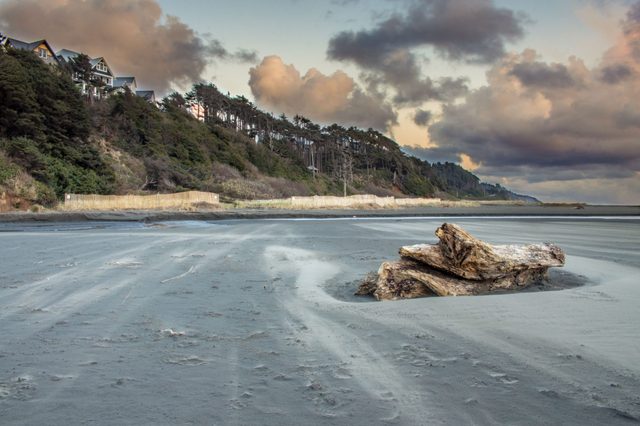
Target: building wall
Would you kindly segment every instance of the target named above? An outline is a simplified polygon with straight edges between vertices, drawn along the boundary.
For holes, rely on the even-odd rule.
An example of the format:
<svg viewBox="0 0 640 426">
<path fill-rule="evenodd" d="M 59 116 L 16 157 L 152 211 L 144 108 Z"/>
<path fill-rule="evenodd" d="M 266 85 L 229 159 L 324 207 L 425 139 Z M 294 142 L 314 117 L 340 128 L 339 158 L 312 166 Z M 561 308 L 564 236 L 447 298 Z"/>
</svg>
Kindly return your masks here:
<svg viewBox="0 0 640 426">
<path fill-rule="evenodd" d="M 205 111 L 204 107 L 200 104 L 199 103 L 195 103 L 190 105 L 188 109 L 191 114 L 198 120 L 200 121 L 204 121 L 205 117 L 204 116 Z"/>
<path fill-rule="evenodd" d="M 47 64 L 57 64 L 57 62 L 55 58 L 55 54 L 49 50 L 45 43 L 41 43 L 38 47 L 34 49 L 34 53 Z M 45 58 L 41 57 L 40 54 L 40 49 L 44 49 L 47 53 L 47 57 Z"/>
</svg>

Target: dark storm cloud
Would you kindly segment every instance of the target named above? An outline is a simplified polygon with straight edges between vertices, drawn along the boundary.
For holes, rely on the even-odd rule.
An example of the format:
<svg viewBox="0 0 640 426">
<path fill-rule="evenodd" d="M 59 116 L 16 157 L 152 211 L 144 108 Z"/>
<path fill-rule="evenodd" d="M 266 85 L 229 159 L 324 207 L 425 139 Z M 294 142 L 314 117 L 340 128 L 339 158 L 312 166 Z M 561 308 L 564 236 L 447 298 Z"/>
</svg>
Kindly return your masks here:
<svg viewBox="0 0 640 426">
<path fill-rule="evenodd" d="M 453 78 L 447 77 L 436 80 L 426 77 L 421 77 L 421 69 L 416 56 L 407 50 L 398 50 L 385 59 L 378 72 L 362 72 L 362 78 L 374 87 L 381 87 L 388 85 L 394 88 L 395 92 L 393 99 L 394 103 L 400 105 L 420 105 L 426 100 L 450 101 L 466 94 L 468 90 L 466 78 Z"/>
<path fill-rule="evenodd" d="M 640 108 L 638 108 L 632 104 L 627 104 L 617 112 L 615 116 L 616 122 L 621 128 L 625 128 L 634 127 L 640 130 Z"/>
<path fill-rule="evenodd" d="M 559 64 L 548 64 L 540 62 L 517 63 L 512 67 L 511 74 L 518 78 L 523 85 L 527 86 L 557 88 L 564 88 L 572 86 L 576 84 L 565 65 Z"/>
<path fill-rule="evenodd" d="M 205 48 L 208 57 L 217 59 L 241 62 L 254 63 L 258 61 L 258 57 L 257 52 L 245 49 L 240 49 L 235 52 L 229 52 L 219 40 L 209 40 L 208 44 Z"/>
<path fill-rule="evenodd" d="M 204 69 L 212 59 L 255 62 L 257 57 L 253 52 L 241 51 L 230 53 L 219 41 L 202 36 L 178 18 L 164 15 L 160 6 L 155 0 L 142 0 L 131 2 L 116 0 L 7 0 L 0 4 L 0 31 L 11 36 L 32 40 L 46 37 L 56 50 L 64 48 L 89 54 L 93 57 L 103 56 L 116 73 L 135 76 L 140 84 L 161 92 L 166 91 L 173 83 L 186 84 L 200 80 Z"/>
<path fill-rule="evenodd" d="M 380 59 L 396 50 L 427 45 L 433 47 L 446 58 L 471 62 L 489 63 L 501 57 L 505 53 L 504 43 L 522 38 L 523 32 L 522 25 L 523 17 L 508 9 L 497 8 L 491 0 L 466 1 L 462 0 L 421 0 L 412 4 L 405 15 L 397 14 L 381 22 L 373 30 L 363 30 L 358 32 L 348 31 L 340 33 L 331 39 L 328 52 L 330 58 L 340 60 L 351 60 L 362 66 L 373 66 L 380 63 Z"/>
<path fill-rule="evenodd" d="M 431 111 L 424 110 L 420 109 L 417 109 L 415 114 L 414 117 L 414 121 L 417 125 L 422 126 L 426 126 L 430 124 L 432 118 L 432 114 Z"/>
<path fill-rule="evenodd" d="M 366 78 L 393 88 L 396 92 L 395 103 L 403 105 L 415 105 L 427 100 L 449 101 L 465 94 L 467 90 L 466 79 L 447 79 L 436 81 L 422 75 L 422 64 L 412 49 L 422 47 L 431 47 L 445 59 L 475 63 L 489 63 L 504 55 L 505 43 L 519 39 L 523 34 L 522 25 L 524 18 L 508 9 L 495 7 L 491 0 L 466 1 L 462 0 L 420 0 L 412 3 L 405 15 L 396 14 L 381 21 L 371 30 L 345 31 L 336 35 L 330 40 L 327 54 L 330 59 L 353 62 L 362 69 Z"/>
<path fill-rule="evenodd" d="M 615 64 L 602 68 L 601 73 L 601 80 L 609 84 L 616 84 L 627 79 L 632 76 L 633 72 L 632 68 L 627 65 L 623 64 Z"/>
<path fill-rule="evenodd" d="M 456 149 L 449 150 L 445 148 L 426 148 L 418 146 L 402 146 L 401 150 L 407 154 L 426 161 L 430 163 L 438 163 L 451 162 L 458 163 L 460 159 L 458 152 Z"/>
<path fill-rule="evenodd" d="M 445 106 L 440 120 L 429 127 L 430 142 L 436 147 L 414 149 L 413 153 L 427 160 L 460 161 L 466 157 L 479 166 L 474 171 L 487 181 L 498 182 L 524 193 L 599 202 L 634 204 L 640 201 L 640 66 L 640 1 L 632 7 L 622 25 L 621 37 L 603 56 L 599 66 L 590 68 L 573 56 L 564 64 L 543 63 L 535 51 L 528 49 L 519 55 L 507 54 L 487 72 L 487 85 L 470 92 L 462 102 Z"/>
<path fill-rule="evenodd" d="M 233 56 L 237 61 L 241 62 L 250 63 L 254 63 L 258 61 L 259 60 L 257 52 L 252 50 L 242 49 L 240 49 L 234 53 Z"/>
<path fill-rule="evenodd" d="M 222 58 L 228 56 L 228 51 L 224 47 L 220 41 L 216 40 L 212 40 L 208 45 L 206 49 L 208 55 L 218 58 Z"/>
<path fill-rule="evenodd" d="M 603 71 L 612 66 L 605 58 L 599 67 L 590 69 L 574 57 L 561 66 L 539 62 L 535 52 L 527 50 L 520 55 L 508 55 L 487 73 L 488 85 L 471 92 L 462 103 L 445 106 L 441 120 L 430 127 L 430 139 L 438 146 L 421 152 L 422 158 L 454 159 L 464 154 L 481 166 L 475 171 L 484 176 L 518 177 L 531 182 L 583 179 L 587 176 L 593 179 L 630 179 L 640 172 L 640 106 L 637 101 L 640 96 L 640 80 L 635 72 L 628 75 L 624 85 L 612 85 L 602 79 Z M 558 90 L 570 81 L 580 81 L 568 90 Z M 537 70 L 526 75 L 529 80 L 522 77 L 522 70 Z M 616 46 L 614 51 L 629 51 Z M 639 65 L 629 62 L 630 67 Z"/>
<path fill-rule="evenodd" d="M 628 45 L 629 51 L 635 60 L 640 61 L 640 2 L 636 2 L 629 10 L 626 17 L 626 21 L 624 22 L 623 29 L 625 35 L 628 41 Z"/>
<path fill-rule="evenodd" d="M 633 25 L 635 23 L 640 23 L 640 2 L 637 2 L 631 6 L 627 13 L 627 22 L 629 25 Z"/>
</svg>

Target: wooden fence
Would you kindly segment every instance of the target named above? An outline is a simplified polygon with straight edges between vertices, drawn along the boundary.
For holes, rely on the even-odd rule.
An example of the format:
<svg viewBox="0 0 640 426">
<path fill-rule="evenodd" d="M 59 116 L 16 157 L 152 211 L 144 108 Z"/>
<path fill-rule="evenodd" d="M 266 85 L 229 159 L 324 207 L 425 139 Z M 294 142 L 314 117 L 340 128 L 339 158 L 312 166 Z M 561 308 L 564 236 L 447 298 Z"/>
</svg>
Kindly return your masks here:
<svg viewBox="0 0 640 426">
<path fill-rule="evenodd" d="M 299 208 L 303 209 L 314 208 L 331 208 L 340 207 L 344 208 L 363 207 L 373 206 L 383 208 L 390 208 L 433 205 L 438 204 L 442 200 L 435 198 L 406 198 L 380 197 L 373 195 L 353 195 L 346 197 L 324 196 L 298 197 L 291 197 L 290 200 L 292 208 Z"/>
<path fill-rule="evenodd" d="M 182 209 L 191 208 L 195 205 L 200 204 L 214 205 L 219 204 L 219 195 L 213 193 L 193 191 L 170 194 L 140 195 L 127 195 L 119 196 L 115 195 L 73 194 L 65 194 L 64 207 L 65 210 L 128 210 L 163 209 Z"/>
</svg>

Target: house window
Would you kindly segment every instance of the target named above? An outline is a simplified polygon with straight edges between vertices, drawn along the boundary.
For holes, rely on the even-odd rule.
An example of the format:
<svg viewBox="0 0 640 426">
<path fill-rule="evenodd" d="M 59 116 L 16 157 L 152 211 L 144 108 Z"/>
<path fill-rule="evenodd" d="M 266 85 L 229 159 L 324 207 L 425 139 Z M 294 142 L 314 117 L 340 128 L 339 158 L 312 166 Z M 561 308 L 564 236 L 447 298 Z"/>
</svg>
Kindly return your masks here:
<svg viewBox="0 0 640 426">
<path fill-rule="evenodd" d="M 43 48 L 40 48 L 38 53 L 40 58 L 46 59 L 48 55 L 47 54 L 47 50 Z"/>
</svg>

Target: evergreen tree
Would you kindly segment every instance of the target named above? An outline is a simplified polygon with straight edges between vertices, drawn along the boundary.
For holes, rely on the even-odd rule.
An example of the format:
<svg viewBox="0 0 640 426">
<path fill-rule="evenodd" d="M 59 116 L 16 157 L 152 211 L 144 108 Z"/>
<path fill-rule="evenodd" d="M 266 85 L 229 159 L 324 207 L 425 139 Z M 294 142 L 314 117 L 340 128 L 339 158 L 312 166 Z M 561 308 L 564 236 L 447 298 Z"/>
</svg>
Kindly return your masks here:
<svg viewBox="0 0 640 426">
<path fill-rule="evenodd" d="M 8 162 L 27 171 L 59 197 L 66 192 L 93 193 L 110 193 L 116 186 L 123 191 L 139 190 L 168 191 L 191 189 L 225 191 L 225 174 L 259 188 L 268 188 L 278 182 L 280 196 L 305 193 L 334 194 L 370 192 L 388 194 L 401 192 L 407 195 L 431 196 L 445 192 L 460 197 L 476 197 L 509 198 L 511 193 L 500 187 L 482 184 L 476 176 L 453 163 L 433 164 L 405 155 L 394 141 L 374 129 L 346 128 L 336 124 L 322 128 L 308 118 L 297 113 L 291 121 L 284 115 L 277 117 L 259 110 L 246 98 L 223 95 L 214 84 L 198 84 L 185 96 L 175 93 L 164 99 L 161 110 L 128 90 L 87 106 L 70 77 L 74 73 L 92 88 L 92 69 L 88 56 L 82 55 L 66 65 L 67 74 L 45 64 L 31 52 L 9 49 L 0 54 L 0 149 Z M 115 177 L 115 167 L 122 167 L 119 157 L 108 164 L 104 158 L 109 149 L 118 150 L 124 157 L 133 158 L 137 181 L 122 184 L 122 176 Z M 186 109 L 194 103 L 202 107 L 204 123 L 193 117 Z M 235 196 L 245 196 L 247 191 L 234 191 Z M 264 197 L 274 196 L 268 189 Z M 5 169 L 18 170 L 10 164 Z"/>
<path fill-rule="evenodd" d="M 43 115 L 39 111 L 35 92 L 31 83 L 31 77 L 22 62 L 12 55 L 21 53 L 13 50 L 10 54 L 0 51 L 0 136 L 7 137 L 14 137 L 23 136 L 39 140 L 43 140 L 45 128 Z"/>
<path fill-rule="evenodd" d="M 83 86 L 83 92 L 87 94 L 90 98 L 93 85 L 93 68 L 90 57 L 83 53 L 81 53 L 73 58 L 69 58 L 69 65 L 71 72 L 72 78 L 80 81 Z"/>
</svg>

